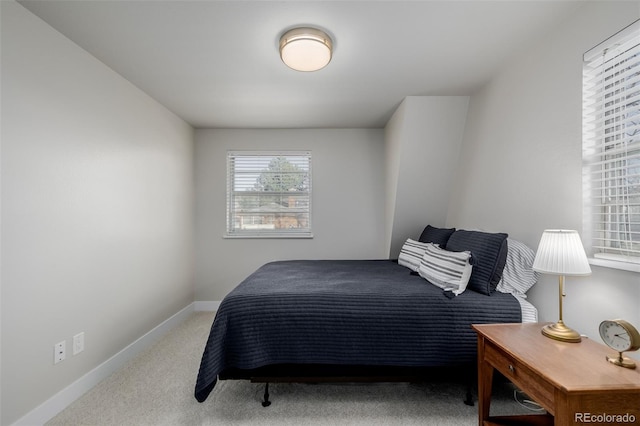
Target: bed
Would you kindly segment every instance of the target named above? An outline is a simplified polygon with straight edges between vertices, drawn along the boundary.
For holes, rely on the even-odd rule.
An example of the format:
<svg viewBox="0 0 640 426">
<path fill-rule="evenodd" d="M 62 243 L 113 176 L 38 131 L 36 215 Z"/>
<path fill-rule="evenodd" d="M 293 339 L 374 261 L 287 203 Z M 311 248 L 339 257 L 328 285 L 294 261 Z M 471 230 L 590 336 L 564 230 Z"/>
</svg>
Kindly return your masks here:
<svg viewBox="0 0 640 426">
<path fill-rule="evenodd" d="M 264 406 L 268 405 L 268 381 L 317 381 L 323 377 L 352 379 L 356 376 L 385 381 L 391 377 L 414 377 L 436 367 L 475 366 L 477 337 L 469 325 L 483 323 L 535 321 L 535 308 L 527 302 L 519 289 L 497 291 L 503 283 L 514 257 L 505 234 L 491 234 L 472 231 L 452 230 L 445 241 L 437 238 L 441 228 L 430 229 L 431 237 L 425 235 L 427 227 L 418 241 L 407 239 L 398 260 L 292 260 L 267 263 L 248 277 L 224 298 L 216 314 L 202 357 L 195 389 L 195 397 L 200 402 L 205 401 L 219 379 L 245 379 L 266 382 Z M 421 271 L 429 250 L 435 247 L 452 255 L 468 252 L 472 271 L 462 292 L 451 279 L 440 280 Z M 470 250 L 459 250 L 459 242 Z"/>
</svg>

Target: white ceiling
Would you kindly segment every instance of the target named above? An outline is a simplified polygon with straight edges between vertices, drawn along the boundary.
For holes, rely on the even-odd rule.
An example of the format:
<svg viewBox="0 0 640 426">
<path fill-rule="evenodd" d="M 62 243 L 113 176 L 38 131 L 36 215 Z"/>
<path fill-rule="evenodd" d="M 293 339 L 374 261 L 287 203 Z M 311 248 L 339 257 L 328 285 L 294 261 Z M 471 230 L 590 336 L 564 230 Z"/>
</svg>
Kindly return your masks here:
<svg viewBox="0 0 640 426">
<path fill-rule="evenodd" d="M 382 128 L 403 98 L 412 95 L 468 95 L 487 81 L 512 55 L 523 54 L 539 38 L 582 6 L 581 1 L 293 1 L 247 1 L 73 0 L 22 0 L 21 4 L 195 127 L 262 128 Z M 278 54 L 278 37 L 286 30 L 301 25 L 322 28 L 333 37 L 335 47 L 332 62 L 323 70 L 313 73 L 302 73 L 291 70 L 282 63 Z"/>
</svg>

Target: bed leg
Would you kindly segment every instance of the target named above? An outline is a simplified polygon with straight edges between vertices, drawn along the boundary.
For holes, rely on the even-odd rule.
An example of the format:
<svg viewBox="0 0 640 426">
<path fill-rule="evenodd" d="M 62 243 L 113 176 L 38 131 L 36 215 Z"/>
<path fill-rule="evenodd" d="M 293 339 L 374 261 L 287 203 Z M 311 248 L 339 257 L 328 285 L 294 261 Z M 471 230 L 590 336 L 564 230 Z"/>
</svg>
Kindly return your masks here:
<svg viewBox="0 0 640 426">
<path fill-rule="evenodd" d="M 269 384 L 268 381 L 265 385 L 265 387 L 264 398 L 262 404 L 263 407 L 267 407 L 271 405 L 271 403 L 269 400 Z"/>
<path fill-rule="evenodd" d="M 464 404 L 465 404 L 469 406 L 474 406 L 474 402 L 472 394 L 472 385 L 470 384 L 467 385 L 466 397 L 464 401 L 463 400 Z"/>
<path fill-rule="evenodd" d="M 465 400 L 463 401 L 465 405 L 474 407 L 473 390 L 475 388 L 477 388 L 477 369 L 471 364 L 466 370 L 465 376 L 466 376 L 467 387 Z"/>
</svg>

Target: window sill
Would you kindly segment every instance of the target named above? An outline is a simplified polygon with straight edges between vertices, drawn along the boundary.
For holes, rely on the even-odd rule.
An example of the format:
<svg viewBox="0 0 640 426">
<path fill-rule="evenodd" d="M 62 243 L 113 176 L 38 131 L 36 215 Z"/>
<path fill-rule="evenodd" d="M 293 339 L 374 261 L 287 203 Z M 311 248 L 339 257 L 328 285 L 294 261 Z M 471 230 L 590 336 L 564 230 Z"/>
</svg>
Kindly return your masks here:
<svg viewBox="0 0 640 426">
<path fill-rule="evenodd" d="M 228 235 L 226 234 L 222 236 L 225 239 L 310 239 L 314 238 L 313 234 L 289 235 Z"/>
<path fill-rule="evenodd" d="M 594 257 L 588 259 L 591 265 L 634 272 L 640 272 L 640 263 L 636 263 L 609 258 L 605 257 L 606 255 L 599 254 Z"/>
</svg>

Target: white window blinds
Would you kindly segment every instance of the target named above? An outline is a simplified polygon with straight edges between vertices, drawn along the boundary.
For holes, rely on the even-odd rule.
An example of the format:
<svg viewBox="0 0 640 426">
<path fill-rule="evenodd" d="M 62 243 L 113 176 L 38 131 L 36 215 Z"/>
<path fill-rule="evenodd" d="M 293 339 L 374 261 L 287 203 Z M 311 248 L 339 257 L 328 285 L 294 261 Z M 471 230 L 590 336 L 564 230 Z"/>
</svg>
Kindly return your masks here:
<svg viewBox="0 0 640 426">
<path fill-rule="evenodd" d="M 312 237 L 311 220 L 311 153 L 307 151 L 303 152 L 257 152 L 229 151 L 227 157 L 227 237 Z"/>
<path fill-rule="evenodd" d="M 640 263 L 640 20 L 631 25 L 585 54 L 583 70 L 583 152 L 585 223 L 585 239 L 591 256 L 631 263 Z"/>
</svg>

